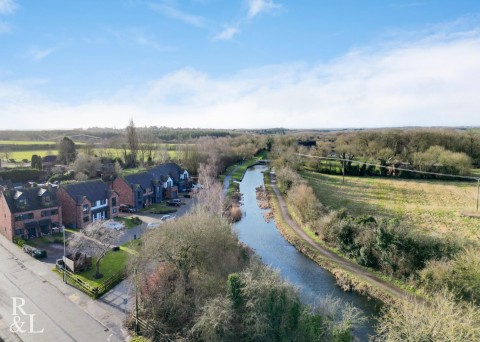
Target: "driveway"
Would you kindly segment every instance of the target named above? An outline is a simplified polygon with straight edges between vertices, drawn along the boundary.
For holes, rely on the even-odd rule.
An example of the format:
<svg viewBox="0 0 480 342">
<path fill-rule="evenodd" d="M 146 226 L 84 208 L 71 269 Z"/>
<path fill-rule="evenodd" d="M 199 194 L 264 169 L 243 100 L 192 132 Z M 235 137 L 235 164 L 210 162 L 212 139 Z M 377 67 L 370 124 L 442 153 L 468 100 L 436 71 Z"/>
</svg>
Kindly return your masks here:
<svg viewBox="0 0 480 342">
<path fill-rule="evenodd" d="M 148 230 L 147 226 L 149 223 L 153 223 L 161 225 L 162 221 L 159 219 L 165 214 L 154 214 L 146 212 L 138 212 L 133 214 L 124 216 L 122 217 L 130 217 L 137 216 L 144 222 L 140 225 L 129 229 L 125 229 L 123 234 L 120 240 L 120 245 L 140 237 L 142 235 Z M 188 212 L 192 206 L 192 203 L 195 201 L 194 198 L 181 198 L 182 202 L 186 203 L 178 207 L 177 213 L 169 214 L 178 218 Z"/>
</svg>

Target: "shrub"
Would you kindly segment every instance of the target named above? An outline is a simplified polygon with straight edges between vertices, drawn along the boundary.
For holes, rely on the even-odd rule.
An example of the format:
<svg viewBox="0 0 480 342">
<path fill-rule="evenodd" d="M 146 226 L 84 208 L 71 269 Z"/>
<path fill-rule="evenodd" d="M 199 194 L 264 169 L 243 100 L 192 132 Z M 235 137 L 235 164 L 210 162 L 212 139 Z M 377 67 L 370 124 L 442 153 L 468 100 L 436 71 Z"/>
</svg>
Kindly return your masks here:
<svg viewBox="0 0 480 342">
<path fill-rule="evenodd" d="M 469 248 L 460 253 L 452 260 L 433 260 L 428 262 L 425 268 L 420 273 L 420 281 L 423 286 L 430 291 L 438 291 L 447 288 L 459 299 L 480 303 L 480 252 L 472 248 Z"/>
<path fill-rule="evenodd" d="M 131 217 L 130 219 L 132 223 L 136 225 L 140 225 L 143 221 L 137 216 L 133 216 L 135 217 Z"/>
<path fill-rule="evenodd" d="M 23 247 L 23 246 L 25 242 L 23 239 L 16 237 L 14 237 L 13 240 L 14 243 L 21 247 Z"/>
<path fill-rule="evenodd" d="M 4 180 L 9 179 L 13 182 L 19 182 L 36 181 L 40 181 L 44 176 L 46 172 L 35 169 L 29 168 L 17 168 L 13 169 L 4 170 L 0 171 L 0 177 L 4 179 Z"/>
<path fill-rule="evenodd" d="M 480 341 L 480 308 L 472 304 L 464 303 L 456 303 L 452 294 L 444 291 L 443 293 L 435 295 L 431 302 L 427 303 L 409 300 L 405 300 L 385 307 L 384 314 L 380 316 L 377 331 L 381 336 L 382 340 L 387 341 Z"/>
<path fill-rule="evenodd" d="M 233 205 L 229 210 L 229 217 L 232 222 L 237 222 L 241 220 L 242 216 L 242 212 L 239 206 Z"/>
</svg>

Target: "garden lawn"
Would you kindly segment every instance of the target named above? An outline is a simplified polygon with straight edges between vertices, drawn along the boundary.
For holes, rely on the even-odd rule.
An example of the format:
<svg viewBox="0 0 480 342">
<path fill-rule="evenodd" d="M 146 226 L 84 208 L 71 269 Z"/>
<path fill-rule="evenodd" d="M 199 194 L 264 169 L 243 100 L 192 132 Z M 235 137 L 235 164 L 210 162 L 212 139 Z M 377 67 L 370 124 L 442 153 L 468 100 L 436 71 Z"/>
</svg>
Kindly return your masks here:
<svg viewBox="0 0 480 342">
<path fill-rule="evenodd" d="M 151 213 L 156 214 L 167 214 L 174 213 L 178 210 L 176 208 L 169 206 L 168 206 L 163 202 L 161 203 L 154 204 L 146 208 L 141 209 L 140 211 L 143 212 Z"/>
<path fill-rule="evenodd" d="M 131 218 L 119 217 L 117 217 L 113 219 L 116 221 L 121 222 L 122 222 L 128 230 L 129 229 L 130 229 L 137 226 L 138 224 L 134 222 L 133 222 Z"/>
<path fill-rule="evenodd" d="M 460 216 L 462 212 L 475 212 L 477 190 L 476 183 L 468 182 L 429 180 L 413 180 L 367 177 L 345 177 L 345 184 L 342 184 L 342 176 L 328 175 L 311 172 L 303 171 L 302 175 L 312 187 L 321 203 L 334 209 L 346 208 L 348 213 L 355 216 L 362 215 L 371 215 L 391 217 L 398 217 L 412 222 L 414 226 L 433 234 L 455 233 L 466 238 L 480 241 L 480 219 Z"/>
<path fill-rule="evenodd" d="M 100 261 L 100 271 L 103 275 L 103 277 L 99 279 L 95 279 L 94 276 L 96 272 L 95 262 L 97 261 L 95 257 L 92 258 L 92 267 L 90 270 L 86 271 L 76 274 L 80 279 L 88 283 L 93 286 L 98 286 L 107 279 L 115 275 L 124 270 L 127 264 L 127 260 L 129 256 L 128 252 L 121 249 L 118 251 L 112 251 L 108 252 L 106 256 Z"/>
</svg>

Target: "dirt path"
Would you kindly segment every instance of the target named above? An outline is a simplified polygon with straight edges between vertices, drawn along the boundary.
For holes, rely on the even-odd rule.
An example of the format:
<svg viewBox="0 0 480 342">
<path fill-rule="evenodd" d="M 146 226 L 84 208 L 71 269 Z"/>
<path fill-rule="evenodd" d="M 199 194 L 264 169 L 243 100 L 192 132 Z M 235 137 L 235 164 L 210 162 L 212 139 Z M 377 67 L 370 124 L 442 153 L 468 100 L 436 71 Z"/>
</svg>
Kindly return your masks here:
<svg viewBox="0 0 480 342">
<path fill-rule="evenodd" d="M 288 212 L 287 206 L 276 185 L 272 183 L 272 187 L 279 202 L 282 215 L 285 221 L 296 233 L 300 237 L 305 241 L 321 255 L 335 262 L 340 268 L 353 273 L 364 280 L 374 285 L 383 291 L 389 294 L 395 298 L 400 298 L 417 299 L 423 301 L 425 301 L 419 297 L 415 296 L 408 292 L 388 282 L 383 280 L 368 272 L 358 265 L 334 253 L 312 240 L 296 222 L 292 218 Z"/>
</svg>

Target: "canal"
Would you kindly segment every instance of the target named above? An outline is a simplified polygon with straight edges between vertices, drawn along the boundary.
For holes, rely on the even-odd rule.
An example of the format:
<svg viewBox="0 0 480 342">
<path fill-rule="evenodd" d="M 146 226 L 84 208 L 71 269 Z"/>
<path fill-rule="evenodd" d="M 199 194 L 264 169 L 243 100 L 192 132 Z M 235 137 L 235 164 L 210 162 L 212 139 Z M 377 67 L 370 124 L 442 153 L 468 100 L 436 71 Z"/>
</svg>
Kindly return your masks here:
<svg viewBox="0 0 480 342">
<path fill-rule="evenodd" d="M 378 303 L 354 292 L 345 292 L 337 286 L 335 278 L 327 271 L 301 253 L 282 237 L 273 220 L 267 223 L 263 216 L 263 210 L 258 207 L 256 197 L 256 187 L 263 185 L 263 171 L 268 169 L 264 166 L 256 166 L 248 169 L 240 185 L 240 191 L 243 195 L 243 204 L 242 209 L 244 216 L 241 221 L 234 225 L 241 241 L 254 249 L 264 263 L 278 270 L 282 276 L 292 284 L 298 287 L 303 301 L 310 305 L 315 305 L 328 296 L 340 300 L 344 303 L 349 303 L 360 310 L 367 319 L 363 325 L 355 329 L 354 334 L 362 341 L 368 341 L 368 336 L 374 334 L 375 328 L 375 317 L 378 313 Z"/>
</svg>

